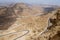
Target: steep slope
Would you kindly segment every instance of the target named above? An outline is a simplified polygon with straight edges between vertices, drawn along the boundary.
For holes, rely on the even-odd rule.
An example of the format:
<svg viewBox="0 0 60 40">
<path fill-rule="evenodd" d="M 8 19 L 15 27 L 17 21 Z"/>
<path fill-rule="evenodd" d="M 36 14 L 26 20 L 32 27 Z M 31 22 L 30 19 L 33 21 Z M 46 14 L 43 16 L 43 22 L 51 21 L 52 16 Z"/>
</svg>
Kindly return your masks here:
<svg viewBox="0 0 60 40">
<path fill-rule="evenodd" d="M 49 40 L 49 39 L 51 40 L 55 38 L 54 36 L 60 33 L 57 33 L 57 31 L 59 31 L 60 29 L 59 28 L 60 28 L 60 26 L 58 26 L 54 28 L 54 27 L 53 28 L 51 27 L 51 29 L 48 28 L 47 30 L 47 27 L 49 27 L 48 22 L 50 18 L 52 19 L 55 18 L 55 15 L 54 15 L 56 12 L 54 11 L 47 13 L 44 12 L 44 7 L 40 6 L 37 7 L 37 6 L 33 6 L 31 5 L 30 7 L 29 4 L 25 4 L 25 3 L 18 3 L 12 6 L 12 7 L 8 7 L 8 10 L 6 12 L 8 12 L 7 14 L 6 13 L 4 13 L 4 11 L 0 12 L 3 13 L 4 15 L 6 14 L 8 18 L 12 18 L 12 20 L 10 21 L 12 24 L 11 26 L 9 26 L 9 28 L 6 30 L 5 31 L 0 31 L 0 40 L 14 40 L 15 39 L 15 40 L 17 39 L 17 40 Z M 10 14 L 8 14 L 9 12 Z M 2 14 L 0 14 L 1 16 Z M 15 21 L 13 19 L 15 19 Z M 50 39 L 51 36 L 51 39 Z M 12 12 L 12 11 L 14 11 Z M 14 14 L 12 15 L 12 14 Z M 11 22 L 11 21 L 13 21 Z M 57 11 L 57 10 L 56 10 Z M 7 15 L 8 14 L 8 15 Z M 11 15 L 10 14 L 11 14 Z M 10 17 L 11 16 L 11 17 Z M 5 18 L 5 17 L 4 17 Z M 10 20 L 10 19 L 9 19 Z M 6 21 L 7 22 L 7 21 Z M 12 22 L 13 22 L 13 23 Z M 8 24 L 7 25 L 8 25 Z M 50 26 L 51 26 L 51 25 Z"/>
</svg>

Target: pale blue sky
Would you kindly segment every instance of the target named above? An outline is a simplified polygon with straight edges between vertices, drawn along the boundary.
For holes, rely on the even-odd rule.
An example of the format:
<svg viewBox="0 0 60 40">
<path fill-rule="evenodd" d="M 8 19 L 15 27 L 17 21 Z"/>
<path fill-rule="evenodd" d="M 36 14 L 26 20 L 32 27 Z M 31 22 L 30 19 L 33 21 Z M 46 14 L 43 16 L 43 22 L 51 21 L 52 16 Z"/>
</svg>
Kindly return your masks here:
<svg viewBox="0 0 60 40">
<path fill-rule="evenodd" d="M 22 2 L 32 4 L 45 4 L 56 5 L 60 5 L 60 0 L 0 0 L 0 3 L 10 3 L 15 2 L 13 3 Z"/>
</svg>

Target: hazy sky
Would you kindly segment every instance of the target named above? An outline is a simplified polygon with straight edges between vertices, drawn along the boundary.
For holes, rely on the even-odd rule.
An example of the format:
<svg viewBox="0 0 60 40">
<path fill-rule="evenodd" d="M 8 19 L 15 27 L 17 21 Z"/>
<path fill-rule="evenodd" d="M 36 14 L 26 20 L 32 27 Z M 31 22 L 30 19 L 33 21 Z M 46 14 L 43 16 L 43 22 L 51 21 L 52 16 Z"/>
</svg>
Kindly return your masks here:
<svg viewBox="0 0 60 40">
<path fill-rule="evenodd" d="M 0 3 L 9 3 L 14 2 L 14 3 L 18 2 L 22 2 L 32 4 L 48 4 L 53 5 L 51 4 L 56 5 L 60 5 L 60 0 L 0 0 Z"/>
</svg>

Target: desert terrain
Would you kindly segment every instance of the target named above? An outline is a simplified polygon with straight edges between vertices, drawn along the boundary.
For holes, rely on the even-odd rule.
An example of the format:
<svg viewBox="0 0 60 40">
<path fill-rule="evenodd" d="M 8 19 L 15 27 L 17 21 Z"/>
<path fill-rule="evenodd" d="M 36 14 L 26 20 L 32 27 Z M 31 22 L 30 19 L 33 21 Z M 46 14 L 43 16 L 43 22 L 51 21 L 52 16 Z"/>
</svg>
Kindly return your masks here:
<svg viewBox="0 0 60 40">
<path fill-rule="evenodd" d="M 0 17 L 1 15 L 0 19 L 0 23 L 1 21 L 0 26 L 0 40 L 59 40 L 60 38 L 60 22 L 59 17 L 60 19 L 60 13 L 59 15 L 60 11 L 60 10 L 59 6 L 54 6 L 50 5 L 52 6 L 48 5 L 41 5 L 39 6 L 33 5 L 22 3 L 18 3 L 12 6 L 11 5 L 8 7 L 4 6 L 6 7 L 2 6 L 0 6 Z"/>
</svg>

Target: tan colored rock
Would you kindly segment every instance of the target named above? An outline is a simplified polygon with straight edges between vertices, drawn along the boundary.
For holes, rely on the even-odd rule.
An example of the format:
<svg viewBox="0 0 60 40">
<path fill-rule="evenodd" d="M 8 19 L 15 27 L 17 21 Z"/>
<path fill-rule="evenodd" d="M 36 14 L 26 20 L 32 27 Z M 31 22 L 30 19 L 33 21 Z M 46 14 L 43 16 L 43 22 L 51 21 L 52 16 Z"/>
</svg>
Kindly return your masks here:
<svg viewBox="0 0 60 40">
<path fill-rule="evenodd" d="M 37 7 L 30 7 L 27 5 L 26 4 L 22 3 L 21 4 L 17 4 L 12 7 L 12 8 L 16 16 L 17 16 L 17 18 L 16 21 L 14 21 L 14 24 L 9 27 L 7 30 L 4 30 L 4 31 L 0 31 L 0 40 L 14 40 L 14 39 L 17 39 L 17 40 L 55 40 L 55 39 L 59 39 L 59 36 L 57 36 L 59 34 L 58 31 L 60 31 L 60 26 L 55 26 L 55 27 L 52 26 L 50 29 L 47 29 L 48 26 L 48 21 L 50 17 L 52 19 L 56 18 L 56 16 L 54 15 L 56 12 L 54 11 L 52 13 L 44 14 L 42 7 L 41 10 L 38 8 Z M 4 36 L 1 36 L 1 35 L 4 35 Z M 57 24 L 59 24 L 59 22 Z M 54 17 L 52 18 L 52 17 Z M 47 31 L 47 30 L 49 30 Z M 5 10 L 5 9 L 4 9 Z M 56 11 L 57 11 L 57 10 Z M 43 14 L 44 14 L 44 15 Z M 51 22 L 52 23 L 52 22 Z M 45 29 L 46 28 L 46 29 Z M 7 35 L 8 34 L 8 35 Z M 57 37 L 56 36 L 57 36 Z"/>
</svg>

